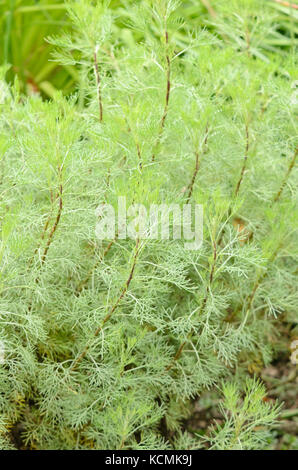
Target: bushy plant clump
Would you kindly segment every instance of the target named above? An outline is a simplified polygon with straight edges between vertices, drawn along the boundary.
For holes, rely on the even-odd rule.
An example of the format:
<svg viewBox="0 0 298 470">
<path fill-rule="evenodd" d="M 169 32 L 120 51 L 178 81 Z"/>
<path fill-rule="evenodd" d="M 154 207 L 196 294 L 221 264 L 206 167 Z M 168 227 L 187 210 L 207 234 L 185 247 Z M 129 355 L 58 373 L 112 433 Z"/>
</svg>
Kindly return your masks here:
<svg viewBox="0 0 298 470">
<path fill-rule="evenodd" d="M 184 449 L 204 446 L 202 439 L 183 431 L 183 420 L 188 414 L 188 402 L 203 391 L 223 384 L 225 426 L 213 430 L 208 439 L 212 448 L 265 448 L 269 441 L 265 427 L 275 421 L 279 409 L 264 402 L 264 387 L 254 380 L 247 381 L 247 373 L 256 373 L 273 358 L 281 318 L 291 321 L 298 307 L 295 288 L 297 252 L 297 154 L 295 54 L 270 60 L 259 51 L 259 37 L 276 26 L 266 20 L 266 13 L 256 1 L 237 2 L 238 28 L 233 39 L 228 23 L 225 41 L 205 31 L 190 31 L 188 45 L 183 48 L 174 41 L 175 32 L 184 26 L 176 12 L 177 3 L 172 0 L 147 1 L 127 11 L 124 20 L 142 39 L 128 48 L 118 43 L 108 2 L 75 1 L 68 5 L 74 33 L 48 39 L 57 49 L 56 60 L 77 66 L 84 79 L 79 93 L 67 99 L 60 94 L 47 103 L 37 96 L 21 97 L 17 82 L 8 89 L 2 85 L 0 131 L 1 167 L 1 265 L 0 330 L 2 350 L 0 369 L 1 448 L 16 446 L 16 432 L 25 448 L 46 449 Z M 107 203 L 117 207 L 118 196 L 126 197 L 127 204 L 202 204 L 204 208 L 203 246 L 198 250 L 185 250 L 185 240 L 123 239 L 117 235 L 101 242 L 96 236 L 97 208 Z"/>
</svg>

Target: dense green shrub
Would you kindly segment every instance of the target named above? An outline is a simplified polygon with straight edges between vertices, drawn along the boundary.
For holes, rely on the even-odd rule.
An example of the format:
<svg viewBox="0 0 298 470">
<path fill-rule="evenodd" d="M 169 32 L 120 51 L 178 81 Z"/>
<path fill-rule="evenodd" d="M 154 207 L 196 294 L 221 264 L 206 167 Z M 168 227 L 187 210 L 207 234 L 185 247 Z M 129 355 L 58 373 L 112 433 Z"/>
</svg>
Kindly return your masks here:
<svg viewBox="0 0 298 470">
<path fill-rule="evenodd" d="M 51 102 L 20 95 L 17 82 L 8 89 L 2 80 L 0 134 L 1 166 L 1 303 L 0 328 L 2 351 L 0 370 L 1 447 L 11 447 L 11 436 L 18 432 L 24 446 L 40 449 L 130 449 L 197 448 L 204 444 L 201 438 L 183 432 L 183 420 L 188 414 L 188 401 L 206 389 L 224 384 L 226 424 L 209 435 L 212 448 L 264 448 L 269 444 L 263 427 L 275 421 L 278 410 L 263 401 L 265 390 L 257 381 L 246 381 L 247 373 L 256 373 L 273 359 L 281 314 L 290 321 L 298 307 L 295 289 L 297 252 L 296 231 L 297 209 L 296 160 L 297 154 L 295 56 L 265 60 L 258 40 L 273 24 L 267 22 L 259 2 L 249 1 L 250 10 L 238 3 L 238 22 L 253 28 L 251 10 L 257 25 L 256 33 L 246 29 L 246 41 L 231 41 L 228 23 L 225 42 L 207 31 L 192 31 L 184 49 L 175 42 L 175 31 L 183 28 L 173 0 L 142 3 L 141 8 L 130 8 L 129 27 L 143 39 L 127 48 L 117 42 L 111 12 L 103 1 L 97 6 L 81 0 L 73 3 L 69 10 L 74 33 L 48 40 L 57 47 L 56 59 L 67 65 L 78 65 L 85 79 L 79 93 L 68 99 L 57 93 Z M 122 239 L 118 236 L 102 242 L 96 237 L 97 208 L 105 202 L 117 207 L 118 196 L 125 196 L 128 204 L 202 204 L 204 208 L 203 246 L 198 250 L 185 250 L 185 240 Z M 243 401 L 240 390 L 243 383 L 245 397 Z"/>
</svg>

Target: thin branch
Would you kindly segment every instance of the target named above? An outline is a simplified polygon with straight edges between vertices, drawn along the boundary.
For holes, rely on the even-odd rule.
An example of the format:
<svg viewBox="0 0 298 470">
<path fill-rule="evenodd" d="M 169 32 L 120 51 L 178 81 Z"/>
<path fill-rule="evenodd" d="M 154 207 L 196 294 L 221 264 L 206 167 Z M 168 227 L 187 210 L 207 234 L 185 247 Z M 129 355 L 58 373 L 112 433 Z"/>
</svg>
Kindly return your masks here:
<svg viewBox="0 0 298 470">
<path fill-rule="evenodd" d="M 136 143 L 137 152 L 139 163 L 139 167 L 141 171 L 143 167 L 142 160 L 141 152 L 139 143 L 136 140 L 135 144 Z"/>
<path fill-rule="evenodd" d="M 268 269 L 262 275 L 258 277 L 249 296 L 246 299 L 247 308 L 246 309 L 246 319 L 250 310 L 251 310 L 256 293 L 259 288 L 261 284 L 268 274 Z M 297 157 L 298 151 L 297 147 L 291 160 L 285 177 L 283 181 L 279 190 L 273 200 L 273 204 L 278 201 L 282 193 L 291 172 L 294 166 Z M 281 246 L 281 243 L 268 261 L 269 262 L 273 262 L 276 257 Z M 238 311 L 234 311 L 230 316 L 230 320 L 235 317 Z"/>
<path fill-rule="evenodd" d="M 193 189 L 197 174 L 199 170 L 200 164 L 199 160 L 199 156 L 200 156 L 198 151 L 196 151 L 195 154 L 195 167 L 190 185 L 189 186 L 189 190 L 186 202 L 188 204 L 192 195 Z"/>
<path fill-rule="evenodd" d="M 167 83 L 166 96 L 164 112 L 162 118 L 160 127 L 162 132 L 164 127 L 166 118 L 167 117 L 169 101 L 171 88 L 171 80 L 170 82 L 171 74 L 171 69 L 170 58 L 168 54 L 166 55 L 167 69 Z M 168 34 L 166 31 L 167 43 L 168 45 Z"/>
<path fill-rule="evenodd" d="M 251 310 L 255 296 L 258 290 L 262 283 L 266 278 L 268 274 L 268 269 L 266 269 L 262 274 L 258 276 L 253 286 L 251 293 L 247 296 L 245 301 L 244 302 L 244 306 L 246 303 L 246 313 L 244 323 L 242 326 L 243 327 L 246 322 L 248 315 Z M 272 263 L 275 259 L 282 245 L 282 243 L 280 243 L 276 250 L 273 253 L 269 259 L 268 258 L 267 264 Z M 237 312 L 237 310 L 235 310 L 229 317 L 229 321 L 230 321 L 236 316 Z"/>
<path fill-rule="evenodd" d="M 156 147 L 156 150 L 159 144 L 164 130 L 166 118 L 167 118 L 169 102 L 170 98 L 171 86 L 171 64 L 170 57 L 168 53 L 169 39 L 168 31 L 167 30 L 167 26 L 165 23 L 165 31 L 166 53 L 166 75 L 167 79 L 166 92 L 165 104 L 163 113 L 160 124 Z M 152 156 L 152 162 L 156 161 L 155 160 L 155 151 Z"/>
<path fill-rule="evenodd" d="M 129 275 L 123 287 L 119 296 L 116 301 L 111 308 L 108 313 L 104 318 L 101 324 L 94 333 L 93 337 L 96 338 L 102 330 L 104 326 L 109 320 L 115 311 L 126 294 L 128 290 L 133 277 L 140 249 L 139 244 L 139 239 L 137 239 L 136 242 L 135 250 L 132 264 Z M 88 352 L 91 344 L 87 344 L 84 349 L 80 354 L 74 361 L 70 369 L 72 372 L 76 369 L 78 365 Z"/>
<path fill-rule="evenodd" d="M 200 156 L 199 151 L 196 151 L 195 154 L 195 167 L 190 185 L 189 186 L 189 190 L 187 198 L 187 204 L 188 204 L 192 195 L 193 190 L 197 175 L 198 172 L 200 167 Z M 204 141 L 204 145 L 203 154 L 206 153 L 207 146 L 208 140 L 208 123 L 206 127 L 206 132 Z"/>
<path fill-rule="evenodd" d="M 114 238 L 108 245 L 102 254 L 89 271 L 86 277 L 79 283 L 75 289 L 75 295 L 78 296 L 88 282 L 92 275 L 92 274 L 99 265 L 103 260 L 111 248 L 113 244 L 117 241 L 118 237 L 118 232 L 117 232 Z M 104 199 L 107 200 L 107 195 L 110 183 L 110 179 L 111 175 L 110 169 L 109 169 L 107 174 L 106 181 L 106 186 L 107 188 L 105 194 Z"/>
<path fill-rule="evenodd" d="M 75 290 L 76 295 L 78 296 L 81 292 L 90 279 L 92 275 L 95 270 L 103 260 L 111 248 L 118 238 L 118 234 L 117 232 L 114 239 L 110 242 L 106 248 L 103 253 L 89 271 L 87 275 L 77 286 Z"/>
<path fill-rule="evenodd" d="M 59 190 L 56 195 L 55 202 L 59 197 L 59 203 L 57 215 L 55 221 L 49 234 L 48 238 L 43 254 L 41 258 L 41 266 L 43 266 L 45 262 L 48 251 L 52 242 L 53 237 L 56 231 L 61 217 L 63 206 L 63 202 L 62 198 L 63 192 L 62 178 L 62 174 L 63 164 L 58 169 L 59 181 L 60 179 Z M 41 236 L 41 241 L 45 238 L 50 220 L 50 214 L 45 224 L 44 229 Z M 32 311 L 32 297 L 28 305 L 28 312 Z M 39 274 L 35 279 L 35 283 L 38 284 L 39 282 Z M 38 248 L 34 251 L 34 256 L 38 250 Z M 51 199 L 53 203 L 52 192 L 51 194 Z M 30 260 L 31 265 L 32 260 Z"/>
<path fill-rule="evenodd" d="M 99 47 L 98 45 L 97 45 L 94 52 L 94 71 L 96 79 L 97 88 L 97 92 L 99 109 L 99 121 L 102 122 L 103 120 L 103 109 L 101 91 L 101 79 L 99 71 L 98 60 L 97 55 Z"/>
<path fill-rule="evenodd" d="M 143 167 L 143 166 L 141 150 L 139 143 L 135 137 L 134 133 L 131 128 L 131 127 L 127 118 L 125 117 L 126 122 L 127 124 L 128 132 L 131 134 L 136 147 L 138 159 L 139 161 L 139 167 L 141 171 Z"/>
<path fill-rule="evenodd" d="M 214 278 L 214 276 L 215 268 L 218 256 L 217 249 L 217 245 L 215 241 L 213 241 L 213 259 L 210 270 L 208 284 L 206 289 L 206 293 L 200 308 L 199 312 L 199 316 L 203 313 L 206 307 L 207 301 L 211 291 L 211 286 L 213 282 Z M 179 359 L 183 351 L 185 346 L 187 343 L 187 341 L 183 341 L 180 345 L 171 363 L 167 366 L 166 371 L 169 371 Z M 188 335 L 187 340 L 190 340 L 194 334 L 194 330 L 193 331 L 192 329 Z"/>
<path fill-rule="evenodd" d="M 62 199 L 63 193 L 63 186 L 61 181 L 62 175 L 62 166 L 58 168 L 60 182 L 59 189 L 59 195 L 58 210 L 56 218 L 49 235 L 44 252 L 41 259 L 41 264 L 43 265 L 46 259 L 47 254 L 53 239 L 55 233 L 59 224 L 63 208 L 63 197 Z"/>
<path fill-rule="evenodd" d="M 29 261 L 28 265 L 30 268 L 32 264 L 35 256 L 40 248 L 40 247 L 42 243 L 45 238 L 52 216 L 53 208 L 53 203 L 54 203 L 52 190 L 50 191 L 51 197 L 51 202 L 52 204 L 49 215 L 48 216 L 45 223 L 40 237 L 40 241 L 38 245 L 34 251 L 34 253 L 30 260 Z M 55 202 L 59 195 L 60 194 L 56 194 L 55 200 Z"/>
<path fill-rule="evenodd" d="M 213 282 L 215 268 L 217 260 L 217 245 L 215 241 L 213 243 L 213 259 L 209 276 L 209 281 L 207 286 L 206 293 L 199 312 L 199 315 L 201 315 L 205 309 L 208 298 L 209 295 L 211 290 L 211 286 Z"/>
<path fill-rule="evenodd" d="M 216 18 L 217 15 L 210 2 L 208 1 L 210 0 L 201 0 L 201 1 L 205 7 L 208 11 L 211 17 Z"/>
<path fill-rule="evenodd" d="M 279 190 L 273 200 L 273 202 L 277 202 L 279 200 L 282 193 L 284 189 L 290 175 L 294 167 L 298 152 L 298 147 L 297 147 L 291 160 L 286 174 L 282 183 Z"/>
<path fill-rule="evenodd" d="M 249 130 L 248 125 L 247 123 L 245 127 L 246 139 L 245 152 L 243 164 L 241 171 L 240 176 L 235 189 L 235 197 L 238 195 L 243 179 L 246 168 L 250 144 L 249 139 Z M 222 241 L 223 238 L 225 233 L 226 225 L 225 225 L 222 230 L 218 241 L 218 245 L 221 245 Z M 232 211 L 230 206 L 228 209 L 228 218 L 230 218 Z"/>
<path fill-rule="evenodd" d="M 248 124 L 246 124 L 245 128 L 246 138 L 246 142 L 244 159 L 243 164 L 238 182 L 236 186 L 235 193 L 235 198 L 238 194 L 243 180 L 244 173 L 245 173 L 248 156 L 249 148 L 250 144 L 249 139 L 249 131 Z"/>
<path fill-rule="evenodd" d="M 250 33 L 248 29 L 246 29 L 245 33 L 246 49 L 248 56 L 251 56 L 251 51 L 250 53 L 251 45 L 251 38 Z"/>
</svg>

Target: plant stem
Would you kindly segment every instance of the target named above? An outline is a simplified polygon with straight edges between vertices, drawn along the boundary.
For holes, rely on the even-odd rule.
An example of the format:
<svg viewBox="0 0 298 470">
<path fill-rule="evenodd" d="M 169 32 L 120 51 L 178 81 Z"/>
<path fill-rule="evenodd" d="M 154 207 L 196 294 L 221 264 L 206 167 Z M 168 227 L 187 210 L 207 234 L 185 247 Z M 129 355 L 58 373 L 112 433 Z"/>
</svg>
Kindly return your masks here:
<svg viewBox="0 0 298 470">
<path fill-rule="evenodd" d="M 267 277 L 268 273 L 268 269 L 265 271 L 260 275 L 258 277 L 254 284 L 252 291 L 250 294 L 247 298 L 246 303 L 247 305 L 245 318 L 243 323 L 241 327 L 243 328 L 248 318 L 249 313 L 251 310 L 256 293 L 265 278 Z M 272 263 L 275 259 L 277 255 L 282 244 L 283 243 L 280 243 L 276 250 L 273 253 L 269 259 L 268 258 L 267 264 Z M 236 310 L 232 315 L 232 319 L 236 314 Z"/>
<path fill-rule="evenodd" d="M 135 146 L 136 146 L 137 154 L 139 162 L 139 167 L 141 171 L 143 167 L 143 166 L 141 150 L 138 140 L 136 139 L 129 123 L 127 118 L 125 116 L 125 118 L 127 125 L 128 131 L 132 136 Z"/>
<path fill-rule="evenodd" d="M 235 196 L 236 198 L 239 192 L 240 188 L 240 187 L 242 183 L 244 174 L 245 173 L 248 156 L 249 148 L 250 145 L 249 140 L 249 131 L 248 124 L 246 124 L 245 128 L 246 138 L 246 142 L 244 159 L 243 164 L 238 182 L 237 183 L 235 191 Z"/>
<path fill-rule="evenodd" d="M 62 199 L 63 191 L 63 186 L 61 181 L 62 175 L 62 166 L 58 168 L 58 170 L 60 182 L 58 195 L 59 199 L 58 206 L 58 210 L 56 218 L 49 235 L 44 252 L 41 259 L 41 264 L 43 265 L 46 259 L 47 254 L 53 239 L 55 233 L 59 224 L 63 208 L 63 197 Z"/>
<path fill-rule="evenodd" d="M 187 204 L 188 204 L 192 195 L 193 190 L 197 175 L 198 172 L 200 167 L 200 161 L 199 157 L 200 157 L 199 151 L 196 151 L 195 154 L 195 167 L 190 185 L 189 186 L 189 190 L 187 198 Z M 206 127 L 206 132 L 204 141 L 204 145 L 203 154 L 207 152 L 206 151 L 208 140 L 208 123 Z"/>
<path fill-rule="evenodd" d="M 282 193 L 289 177 L 294 167 L 298 152 L 298 147 L 297 147 L 291 160 L 286 174 L 282 183 L 279 190 L 275 196 L 273 200 L 273 202 L 277 202 L 279 200 Z"/>
<path fill-rule="evenodd" d="M 209 1 L 210 0 L 201 0 L 201 1 L 205 7 L 208 11 L 211 17 L 212 16 L 214 19 L 217 16 L 216 13 L 211 4 Z"/>
<path fill-rule="evenodd" d="M 116 241 L 118 238 L 118 233 L 117 233 L 114 239 L 110 242 L 106 248 L 103 253 L 90 270 L 87 275 L 77 286 L 75 290 L 76 294 L 76 295 L 80 294 L 83 289 L 90 279 L 90 278 L 95 270 L 103 260 L 107 254 L 110 250 L 112 246 Z"/>
<path fill-rule="evenodd" d="M 248 156 L 249 149 L 250 145 L 249 140 L 249 128 L 247 123 L 245 127 L 246 141 L 244 159 L 239 179 L 236 186 L 234 194 L 236 198 L 238 194 L 242 183 L 246 167 Z M 225 233 L 225 225 L 220 234 L 220 237 L 218 241 L 218 245 L 221 245 L 221 243 Z M 228 218 L 230 218 L 232 212 L 230 206 L 228 209 Z"/>
<path fill-rule="evenodd" d="M 111 308 L 108 313 L 104 318 L 100 326 L 96 329 L 92 338 L 96 338 L 102 330 L 104 326 L 109 320 L 115 311 L 118 307 L 121 301 L 126 294 L 128 290 L 130 284 L 133 278 L 134 273 L 139 253 L 139 239 L 137 239 L 136 242 L 135 250 L 132 264 L 129 275 L 125 283 L 124 287 L 123 287 L 119 296 L 116 301 Z M 90 344 L 87 344 L 84 349 L 77 358 L 76 358 L 71 366 L 70 370 L 73 371 L 76 369 L 78 365 L 81 361 L 86 355 L 90 347 Z"/>
<path fill-rule="evenodd" d="M 53 207 L 53 202 L 54 202 L 53 198 L 53 194 L 52 190 L 50 191 L 51 197 L 51 202 L 52 204 L 49 215 L 48 216 L 44 225 L 40 238 L 40 242 L 36 248 L 33 255 L 29 261 L 28 265 L 31 266 L 34 258 L 38 251 L 41 245 L 41 244 L 45 237 L 50 223 L 52 217 Z M 57 194 L 55 200 L 55 202 L 57 198 L 59 194 Z"/>
<path fill-rule="evenodd" d="M 166 79 L 167 77 L 166 93 L 165 104 L 163 114 L 161 119 L 159 131 L 157 140 L 156 149 L 157 149 L 164 130 L 165 123 L 167 116 L 170 97 L 171 87 L 171 64 L 170 57 L 168 51 L 169 41 L 169 37 L 166 22 L 165 24 L 165 31 L 166 53 Z M 155 160 L 155 151 L 152 156 L 152 162 L 156 161 Z"/>
<path fill-rule="evenodd" d="M 63 206 L 63 201 L 62 197 L 63 193 L 62 177 L 62 173 L 63 165 L 58 168 L 58 174 L 60 182 L 59 186 L 59 190 L 56 195 L 55 202 L 59 197 L 59 205 L 57 214 L 56 218 L 49 235 L 43 254 L 41 258 L 41 266 L 43 266 L 46 260 L 46 257 L 59 223 L 61 217 Z M 45 224 L 43 232 L 41 236 L 41 241 L 45 238 L 50 220 L 52 214 L 50 214 Z M 32 298 L 31 298 L 28 305 L 28 312 L 32 311 Z M 39 274 L 35 279 L 35 283 L 38 284 L 39 282 Z M 36 249 L 33 256 L 35 255 L 39 248 Z M 29 266 L 31 265 L 33 258 L 29 262 Z M 53 204 L 52 191 L 51 193 L 51 199 Z"/>
<path fill-rule="evenodd" d="M 103 120 L 103 109 L 101 91 L 101 79 L 99 71 L 98 60 L 97 55 L 99 47 L 100 46 L 96 46 L 94 53 L 94 71 L 96 79 L 97 88 L 97 92 L 99 109 L 99 122 L 102 122 Z"/>
<path fill-rule="evenodd" d="M 214 278 L 214 273 L 217 260 L 217 245 L 215 241 L 213 241 L 213 259 L 209 275 L 209 279 L 208 284 L 206 289 L 206 293 L 199 311 L 199 315 L 201 315 L 204 311 L 206 307 L 207 301 L 211 290 L 211 286 Z M 171 363 L 167 366 L 166 371 L 168 371 L 173 367 L 175 363 L 180 357 L 183 351 L 185 346 L 187 343 L 187 341 L 183 341 L 180 345 Z M 195 331 L 191 330 L 187 337 L 187 340 L 191 339 L 192 335 L 193 337 L 194 332 Z"/>
</svg>

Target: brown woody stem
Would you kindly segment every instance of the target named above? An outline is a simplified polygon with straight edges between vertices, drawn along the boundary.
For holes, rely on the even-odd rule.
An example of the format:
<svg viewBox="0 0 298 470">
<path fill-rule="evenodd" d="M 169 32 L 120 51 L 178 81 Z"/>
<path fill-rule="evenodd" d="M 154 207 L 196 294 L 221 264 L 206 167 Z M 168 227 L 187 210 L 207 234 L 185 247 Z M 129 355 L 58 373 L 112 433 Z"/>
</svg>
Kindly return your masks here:
<svg viewBox="0 0 298 470">
<path fill-rule="evenodd" d="M 192 195 L 193 190 L 196 179 L 200 166 L 200 156 L 199 151 L 196 151 L 195 154 L 195 167 L 190 185 L 189 186 L 189 190 L 187 198 L 187 204 L 188 204 Z M 206 132 L 204 141 L 204 145 L 203 154 L 206 153 L 207 146 L 208 142 L 208 123 L 206 127 Z"/>
<path fill-rule="evenodd" d="M 244 159 L 243 164 L 238 182 L 237 183 L 235 191 L 235 196 L 237 196 L 239 192 L 241 184 L 242 184 L 243 178 L 246 168 L 250 143 L 249 142 L 249 131 L 248 124 L 246 124 L 245 128 L 246 138 L 246 142 Z"/>
<path fill-rule="evenodd" d="M 291 160 L 286 174 L 282 183 L 279 190 L 273 200 L 273 202 L 277 202 L 279 200 L 282 193 L 284 189 L 290 175 L 294 167 L 298 152 L 298 147 L 297 147 Z"/>
<path fill-rule="evenodd" d="M 63 188 L 62 181 L 61 183 L 60 181 L 58 196 L 59 200 L 58 205 L 58 210 L 56 218 L 49 235 L 44 252 L 41 259 L 41 264 L 43 265 L 46 259 L 47 254 L 53 239 L 55 233 L 59 224 L 63 208 L 63 201 L 62 197 L 63 193 Z M 61 182 L 62 173 L 62 166 L 58 168 L 59 176 L 60 180 Z"/>
<path fill-rule="evenodd" d="M 98 61 L 97 54 L 98 50 L 98 46 L 96 46 L 94 53 L 94 71 L 96 79 L 97 91 L 98 100 L 99 112 L 99 121 L 102 122 L 103 120 L 103 107 L 102 103 L 101 86 L 101 79 L 99 71 Z"/>
</svg>

